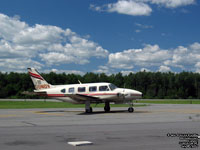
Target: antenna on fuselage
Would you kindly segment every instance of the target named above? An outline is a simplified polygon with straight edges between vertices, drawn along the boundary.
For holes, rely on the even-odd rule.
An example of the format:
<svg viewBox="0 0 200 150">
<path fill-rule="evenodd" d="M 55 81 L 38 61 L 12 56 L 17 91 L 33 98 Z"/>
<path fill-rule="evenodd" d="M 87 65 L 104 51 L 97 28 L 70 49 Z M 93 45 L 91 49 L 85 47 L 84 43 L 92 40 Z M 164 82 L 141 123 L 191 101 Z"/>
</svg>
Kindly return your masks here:
<svg viewBox="0 0 200 150">
<path fill-rule="evenodd" d="M 81 80 L 78 80 L 79 84 L 83 84 L 79 81 Z"/>
</svg>

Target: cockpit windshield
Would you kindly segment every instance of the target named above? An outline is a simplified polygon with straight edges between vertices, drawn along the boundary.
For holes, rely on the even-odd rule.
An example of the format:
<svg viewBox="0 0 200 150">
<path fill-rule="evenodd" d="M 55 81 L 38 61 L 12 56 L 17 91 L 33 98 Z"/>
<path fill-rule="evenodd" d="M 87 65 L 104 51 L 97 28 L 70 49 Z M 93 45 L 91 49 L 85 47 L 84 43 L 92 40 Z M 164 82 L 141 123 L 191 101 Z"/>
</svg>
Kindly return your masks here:
<svg viewBox="0 0 200 150">
<path fill-rule="evenodd" d="M 115 85 L 111 83 L 110 85 L 109 83 L 109 86 L 112 91 L 116 89 L 118 87 L 116 86 Z"/>
</svg>

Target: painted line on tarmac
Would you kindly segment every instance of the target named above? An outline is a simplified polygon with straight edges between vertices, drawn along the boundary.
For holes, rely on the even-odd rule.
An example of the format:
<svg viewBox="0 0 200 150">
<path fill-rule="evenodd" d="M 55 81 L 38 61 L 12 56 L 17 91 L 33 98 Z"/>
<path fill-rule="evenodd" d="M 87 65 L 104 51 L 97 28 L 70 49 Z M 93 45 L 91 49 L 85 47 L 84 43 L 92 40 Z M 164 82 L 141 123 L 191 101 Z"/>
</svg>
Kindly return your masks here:
<svg viewBox="0 0 200 150">
<path fill-rule="evenodd" d="M 166 112 L 179 113 L 191 114 L 195 114 L 200 113 L 200 110 L 198 109 L 162 109 L 164 110 L 159 110 L 155 112 Z"/>
<path fill-rule="evenodd" d="M 57 113 L 53 113 L 41 112 L 35 112 L 36 114 L 45 115 L 60 116 L 64 116 L 64 114 Z"/>
<path fill-rule="evenodd" d="M 6 115 L 2 114 L 1 113 L 0 118 L 4 118 L 15 117 L 21 117 L 19 115 L 9 114 L 4 114 Z"/>
</svg>

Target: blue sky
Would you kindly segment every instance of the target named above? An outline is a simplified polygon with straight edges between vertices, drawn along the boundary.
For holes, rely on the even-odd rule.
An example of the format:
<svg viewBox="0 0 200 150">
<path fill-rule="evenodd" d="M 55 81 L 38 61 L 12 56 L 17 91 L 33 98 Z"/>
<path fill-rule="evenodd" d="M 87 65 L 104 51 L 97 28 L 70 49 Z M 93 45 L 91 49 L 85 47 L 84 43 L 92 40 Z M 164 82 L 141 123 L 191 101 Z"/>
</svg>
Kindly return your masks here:
<svg viewBox="0 0 200 150">
<path fill-rule="evenodd" d="M 26 67 L 35 67 L 41 72 L 46 72 L 53 71 L 58 73 L 62 72 L 71 73 L 83 74 L 87 72 L 104 73 L 109 74 L 121 72 L 124 74 L 131 72 L 136 72 L 144 70 L 148 71 L 175 72 L 187 71 L 200 72 L 200 8 L 198 0 L 58 0 L 60 1 L 52 0 L 45 1 L 37 0 L 22 0 L 18 1 L 8 0 L 0 0 L 0 71 L 5 72 L 9 72 L 13 71 L 20 72 L 26 72 Z"/>
</svg>

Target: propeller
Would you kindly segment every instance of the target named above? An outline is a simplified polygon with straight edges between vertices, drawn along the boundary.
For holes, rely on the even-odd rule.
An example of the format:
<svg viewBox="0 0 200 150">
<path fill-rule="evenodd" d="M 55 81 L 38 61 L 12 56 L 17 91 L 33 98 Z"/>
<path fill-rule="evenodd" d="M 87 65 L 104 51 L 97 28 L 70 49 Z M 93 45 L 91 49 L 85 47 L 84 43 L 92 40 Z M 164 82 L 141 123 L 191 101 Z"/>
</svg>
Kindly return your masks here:
<svg viewBox="0 0 200 150">
<path fill-rule="evenodd" d="M 126 96 L 129 96 L 127 95 L 129 94 L 125 93 L 125 89 L 123 89 L 123 92 L 121 92 L 117 93 L 118 97 L 123 97 L 124 100 Z"/>
</svg>

